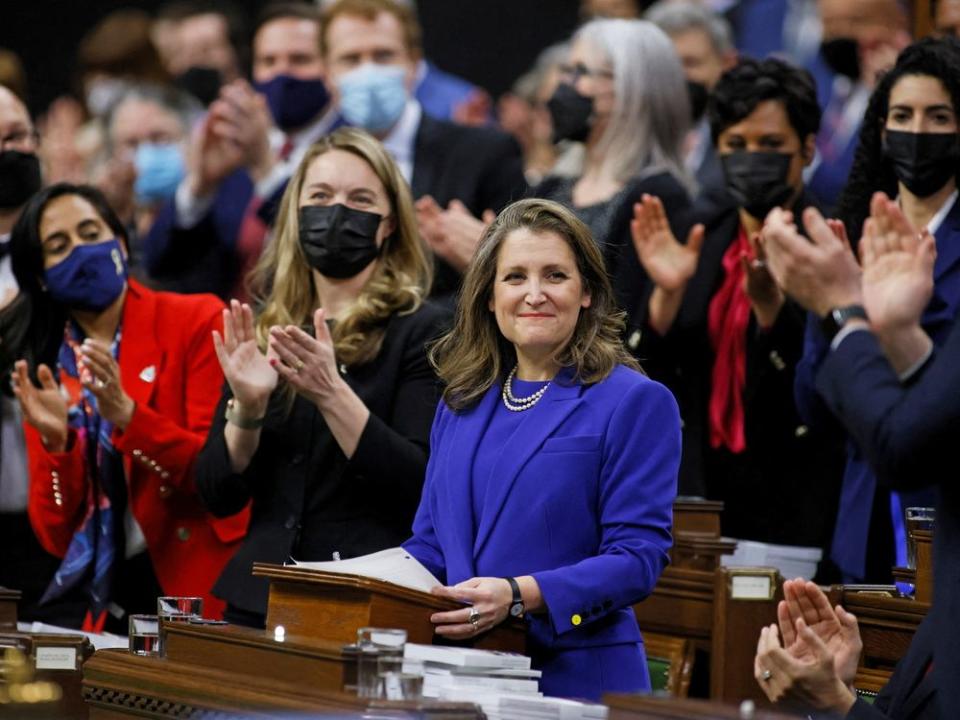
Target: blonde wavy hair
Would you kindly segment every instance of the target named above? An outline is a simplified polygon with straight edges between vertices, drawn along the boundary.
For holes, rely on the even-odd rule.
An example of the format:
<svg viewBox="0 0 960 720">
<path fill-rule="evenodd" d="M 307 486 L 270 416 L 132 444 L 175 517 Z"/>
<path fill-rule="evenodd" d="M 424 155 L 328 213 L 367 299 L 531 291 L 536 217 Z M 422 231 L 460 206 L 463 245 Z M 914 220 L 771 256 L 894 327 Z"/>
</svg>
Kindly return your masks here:
<svg viewBox="0 0 960 720">
<path fill-rule="evenodd" d="M 308 150 L 286 188 L 275 226 L 275 234 L 249 278 L 251 294 L 260 310 L 255 326 L 258 343 L 263 351 L 267 346 L 269 327 L 277 325 L 294 325 L 313 329 L 313 313 L 320 305 L 313 283 L 311 267 L 299 241 L 299 200 L 307 171 L 316 158 L 333 150 L 349 152 L 364 160 L 384 185 L 395 221 L 395 231 L 386 238 L 375 269 L 356 300 L 333 327 L 332 334 L 337 361 L 348 365 L 359 365 L 372 361 L 380 351 L 388 319 L 395 313 L 408 314 L 418 310 L 429 292 L 432 275 L 431 259 L 419 234 L 411 193 L 395 162 L 380 143 L 365 131 L 343 127 L 319 140 Z"/>
<path fill-rule="evenodd" d="M 453 410 L 463 410 L 475 404 L 489 388 L 502 379 L 517 361 L 515 348 L 500 332 L 494 313 L 488 307 L 492 296 L 499 250 L 512 231 L 524 228 L 536 234 L 554 233 L 564 239 L 573 252 L 585 292 L 591 295 L 590 307 L 581 308 L 571 340 L 553 358 L 562 367 L 573 367 L 577 381 L 588 385 L 603 380 L 620 364 L 639 370 L 639 366 L 622 344 L 621 337 L 625 322 L 625 314 L 617 309 L 610 280 L 600 251 L 587 226 L 562 204 L 543 199 L 525 199 L 507 206 L 485 232 L 466 275 L 458 301 L 454 327 L 431 348 L 430 359 L 439 376 L 446 383 L 443 399 Z"/>
</svg>

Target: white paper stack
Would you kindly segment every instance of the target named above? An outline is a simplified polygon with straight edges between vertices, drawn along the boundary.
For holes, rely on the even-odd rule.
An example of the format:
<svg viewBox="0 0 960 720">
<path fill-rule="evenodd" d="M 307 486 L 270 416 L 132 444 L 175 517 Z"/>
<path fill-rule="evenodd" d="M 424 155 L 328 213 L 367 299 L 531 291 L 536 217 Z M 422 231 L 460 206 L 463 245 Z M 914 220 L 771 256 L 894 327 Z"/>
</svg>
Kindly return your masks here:
<svg viewBox="0 0 960 720">
<path fill-rule="evenodd" d="M 606 720 L 608 711 L 605 706 L 571 700 L 528 694 L 499 693 L 482 689 L 447 688 L 442 690 L 439 699 L 462 702 L 470 702 L 480 706 L 488 720 L 533 720 L 544 719 L 567 720 Z"/>
</svg>

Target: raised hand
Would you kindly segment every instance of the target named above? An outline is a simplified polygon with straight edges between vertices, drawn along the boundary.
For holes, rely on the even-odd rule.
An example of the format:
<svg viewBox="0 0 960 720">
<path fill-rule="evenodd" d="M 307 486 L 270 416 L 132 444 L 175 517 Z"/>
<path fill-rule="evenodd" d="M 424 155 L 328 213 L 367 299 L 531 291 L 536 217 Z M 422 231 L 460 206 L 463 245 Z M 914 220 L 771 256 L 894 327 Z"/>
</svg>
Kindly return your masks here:
<svg viewBox="0 0 960 720">
<path fill-rule="evenodd" d="M 465 272 L 487 227 L 496 217 L 494 212 L 490 210 L 484 212 L 482 219 L 476 218 L 460 200 L 452 200 L 446 210 L 442 209 L 431 196 L 424 196 L 417 201 L 416 208 L 421 234 L 432 250 L 460 272 Z"/>
<path fill-rule="evenodd" d="M 215 193 L 220 183 L 229 175 L 243 166 L 245 158 L 245 151 L 241 146 L 217 133 L 215 129 L 219 119 L 213 113 L 217 100 L 211 105 L 211 111 L 198 125 L 193 134 L 188 155 L 188 175 L 186 181 L 192 193 L 197 197 L 208 197 Z"/>
<path fill-rule="evenodd" d="M 839 606 L 832 609 L 825 594 L 815 583 L 799 579 L 784 582 L 784 600 L 779 602 L 777 610 L 779 628 L 787 652 L 797 659 L 810 660 L 814 659 L 814 649 L 804 641 L 797 629 L 801 621 L 821 640 L 832 658 L 837 675 L 846 684 L 851 684 L 855 676 L 862 645 L 856 617 Z"/>
<path fill-rule="evenodd" d="M 240 79 L 232 82 L 222 88 L 220 98 L 211 105 L 210 114 L 214 118 L 213 131 L 217 136 L 240 150 L 244 166 L 248 168 L 252 177 L 257 181 L 267 176 L 276 161 L 275 153 L 270 149 L 269 132 L 272 126 L 272 118 L 264 97 L 256 92 L 247 81 Z"/>
<path fill-rule="evenodd" d="M 294 389 L 322 409 L 338 389 L 342 380 L 338 372 L 332 337 L 326 324 L 324 309 L 319 309 L 314 313 L 315 338 L 292 324 L 284 327 L 275 326 L 270 329 L 269 348 L 276 357 L 270 360 L 272 366 Z"/>
<path fill-rule="evenodd" d="M 744 291 L 750 301 L 759 325 L 764 328 L 768 328 L 773 325 L 784 303 L 784 295 L 767 267 L 765 250 L 759 240 L 759 233 L 749 237 L 750 252 L 741 256 L 740 262 L 744 272 Z"/>
<path fill-rule="evenodd" d="M 872 323 L 881 333 L 918 324 L 923 311 L 929 302 L 934 289 L 933 272 L 936 255 L 935 240 L 926 230 L 919 233 L 911 226 L 896 203 L 877 192 L 871 200 L 871 216 L 866 220 L 860 246 L 863 269 L 863 288 L 864 304 Z"/>
<path fill-rule="evenodd" d="M 661 201 L 656 197 L 644 193 L 640 203 L 634 204 L 634 218 L 631 222 L 631 234 L 637 254 L 646 271 L 656 285 L 667 292 L 675 292 L 683 289 L 695 273 L 704 237 L 704 225 L 698 224 L 691 229 L 685 245 L 680 244 L 672 233 Z"/>
<path fill-rule="evenodd" d="M 255 335 L 252 310 L 248 304 L 232 300 L 230 307 L 223 310 L 223 336 L 213 330 L 213 340 L 218 359 L 234 398 L 243 408 L 243 416 L 261 417 L 265 414 L 269 399 L 278 382 L 278 374 L 266 357 L 259 349 Z"/>
<path fill-rule="evenodd" d="M 81 348 L 86 372 L 81 373 L 81 383 L 95 395 L 100 415 L 123 430 L 131 421 L 136 404 L 123 389 L 119 366 L 108 346 L 102 342 L 87 338 Z"/>
<path fill-rule="evenodd" d="M 35 386 L 29 377 L 27 361 L 21 360 L 15 363 L 12 375 L 12 389 L 20 404 L 21 410 L 27 422 L 39 432 L 46 448 L 52 452 L 63 452 L 66 448 L 68 436 L 67 413 L 67 403 L 58 386 L 49 367 L 40 363 L 37 373 L 40 387 Z"/>
</svg>

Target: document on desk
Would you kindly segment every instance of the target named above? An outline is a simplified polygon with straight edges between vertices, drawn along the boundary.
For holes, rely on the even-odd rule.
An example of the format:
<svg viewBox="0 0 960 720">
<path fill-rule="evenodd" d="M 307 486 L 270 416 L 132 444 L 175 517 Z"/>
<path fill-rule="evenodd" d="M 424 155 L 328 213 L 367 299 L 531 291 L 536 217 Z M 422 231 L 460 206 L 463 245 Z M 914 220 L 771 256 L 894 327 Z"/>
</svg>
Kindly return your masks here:
<svg viewBox="0 0 960 720">
<path fill-rule="evenodd" d="M 442 584 L 430 571 L 411 555 L 400 547 L 396 547 L 351 559 L 318 562 L 303 562 L 295 561 L 295 566 L 326 572 L 348 574 L 377 579 L 416 590 L 428 592 L 433 588 Z"/>
</svg>

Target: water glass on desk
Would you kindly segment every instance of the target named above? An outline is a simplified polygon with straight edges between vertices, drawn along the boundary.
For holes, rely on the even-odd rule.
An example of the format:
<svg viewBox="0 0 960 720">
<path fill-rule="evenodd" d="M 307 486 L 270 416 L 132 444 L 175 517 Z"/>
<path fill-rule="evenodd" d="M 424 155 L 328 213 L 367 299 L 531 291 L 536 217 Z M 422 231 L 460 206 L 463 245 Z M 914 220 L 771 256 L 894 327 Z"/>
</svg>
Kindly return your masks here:
<svg viewBox="0 0 960 720">
<path fill-rule="evenodd" d="M 179 596 L 162 596 L 157 598 L 157 613 L 160 623 L 160 634 L 158 652 L 161 657 L 165 657 L 166 636 L 164 625 L 168 623 L 186 623 L 193 619 L 202 618 L 203 601 L 201 597 Z"/>
<path fill-rule="evenodd" d="M 129 651 L 134 654 L 146 656 L 157 655 L 159 647 L 159 621 L 157 615 L 137 614 L 131 614 L 128 620 L 128 633 Z"/>
<path fill-rule="evenodd" d="M 914 531 L 919 530 L 933 531 L 935 519 L 935 508 L 925 507 L 907 507 L 904 512 L 905 513 L 907 537 L 907 566 L 912 569 L 916 569 L 916 562 L 917 558 Z"/>
<path fill-rule="evenodd" d="M 358 696 L 368 698 L 383 698 L 383 685 L 380 675 L 380 659 L 396 659 L 398 670 L 402 666 L 403 650 L 407 637 L 406 631 L 402 629 L 363 627 L 358 630 L 358 667 L 357 678 Z"/>
<path fill-rule="evenodd" d="M 378 658 L 378 673 L 381 691 L 380 697 L 390 700 L 421 700 L 423 696 L 424 671 L 422 661 L 406 660 L 402 657 L 387 656 Z"/>
</svg>

